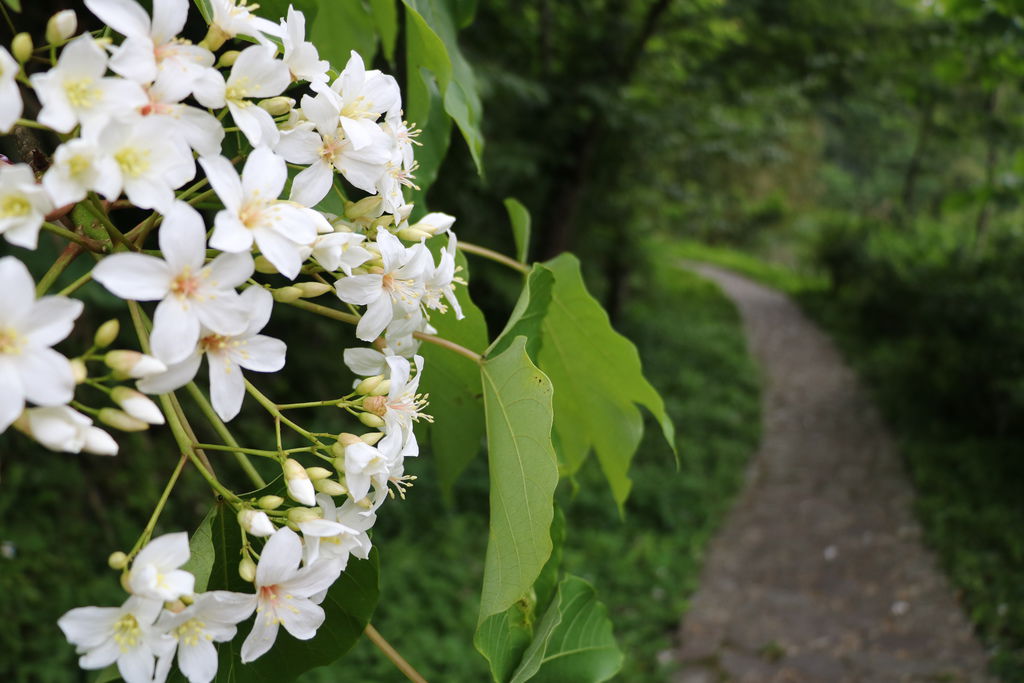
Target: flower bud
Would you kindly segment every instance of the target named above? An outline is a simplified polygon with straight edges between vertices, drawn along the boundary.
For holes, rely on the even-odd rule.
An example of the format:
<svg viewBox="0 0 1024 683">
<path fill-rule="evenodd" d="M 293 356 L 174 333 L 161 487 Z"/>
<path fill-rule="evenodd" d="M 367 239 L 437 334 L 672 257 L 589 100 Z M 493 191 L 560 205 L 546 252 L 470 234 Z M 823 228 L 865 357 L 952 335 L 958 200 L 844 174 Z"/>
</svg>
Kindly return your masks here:
<svg viewBox="0 0 1024 683">
<path fill-rule="evenodd" d="M 237 518 L 240 526 L 248 533 L 254 536 L 263 537 L 269 536 L 273 534 L 276 529 L 265 512 L 248 509 L 243 509 L 238 512 Z"/>
<path fill-rule="evenodd" d="M 239 562 L 238 569 L 239 576 L 245 581 L 250 582 L 254 581 L 256 573 L 256 566 L 252 559 L 248 557 L 245 557 Z"/>
<path fill-rule="evenodd" d="M 94 345 L 99 348 L 105 348 L 114 342 L 119 333 L 120 325 L 118 319 L 112 319 L 103 323 L 97 330 L 94 336 Z"/>
<path fill-rule="evenodd" d="M 384 375 L 374 375 L 363 380 L 356 386 L 355 391 L 358 393 L 366 395 L 371 393 L 384 379 Z"/>
<path fill-rule="evenodd" d="M 142 431 L 148 429 L 149 425 L 145 422 L 130 415 L 121 410 L 105 407 L 100 410 L 98 416 L 99 421 L 118 430 L 129 432 Z"/>
<path fill-rule="evenodd" d="M 17 61 L 22 64 L 26 62 L 31 58 L 34 47 L 30 33 L 23 32 L 17 34 L 12 41 L 12 48 L 11 52 Z"/>
<path fill-rule="evenodd" d="M 288 510 L 287 517 L 289 521 L 297 524 L 315 520 L 322 519 L 322 514 L 312 508 L 304 507 L 295 507 Z"/>
<path fill-rule="evenodd" d="M 356 435 L 349 433 L 343 433 L 338 434 L 337 441 L 345 447 L 359 442 L 360 438 Z"/>
<path fill-rule="evenodd" d="M 384 426 L 384 420 L 380 417 L 371 413 L 359 413 L 359 419 L 361 423 L 368 427 L 375 428 L 379 428 Z"/>
<path fill-rule="evenodd" d="M 302 290 L 294 286 L 288 286 L 272 290 L 274 300 L 283 303 L 290 303 L 295 301 L 302 297 Z"/>
<path fill-rule="evenodd" d="M 69 9 L 58 12 L 51 16 L 47 24 L 45 35 L 47 42 L 51 44 L 55 44 L 63 42 L 73 36 L 77 29 L 77 16 L 74 10 Z"/>
<path fill-rule="evenodd" d="M 379 194 L 366 197 L 354 203 L 346 203 L 344 215 L 348 220 L 354 220 L 372 215 L 376 216 L 380 214 L 382 203 L 382 198 Z"/>
<path fill-rule="evenodd" d="M 259 101 L 258 106 L 266 111 L 273 116 L 281 116 L 287 114 L 295 105 L 295 100 L 286 96 L 279 96 Z"/>
<path fill-rule="evenodd" d="M 216 68 L 225 68 L 233 66 L 235 62 L 240 54 L 240 51 L 236 50 L 229 50 L 222 53 L 216 65 Z"/>
<path fill-rule="evenodd" d="M 383 432 L 378 431 L 364 434 L 359 437 L 361 441 L 371 446 L 375 446 L 381 439 L 384 435 Z"/>
<path fill-rule="evenodd" d="M 112 569 L 117 570 L 122 570 L 128 565 L 128 557 L 123 551 L 117 551 L 110 554 L 107 561 L 108 566 Z"/>
<path fill-rule="evenodd" d="M 80 358 L 75 358 L 70 360 L 70 364 L 75 383 L 76 384 L 81 384 L 87 379 L 88 375 L 87 367 L 84 361 Z"/>
<path fill-rule="evenodd" d="M 305 470 L 299 462 L 290 458 L 283 463 L 283 471 L 286 482 L 287 491 L 290 497 L 300 503 L 311 506 L 315 505 L 315 492 L 311 482 Z"/>
<path fill-rule="evenodd" d="M 113 370 L 131 378 L 140 378 L 167 371 L 166 365 L 154 357 L 131 350 L 114 350 L 106 353 L 104 359 L 105 364 Z"/>
<path fill-rule="evenodd" d="M 333 466 L 339 473 L 344 474 L 345 470 L 345 466 L 344 447 L 339 443 L 332 445 L 332 453 L 336 453 L 340 452 L 340 454 L 336 454 L 332 462 Z"/>
<path fill-rule="evenodd" d="M 317 282 L 300 282 L 292 286 L 302 291 L 301 298 L 314 298 L 322 295 L 326 293 L 334 291 L 334 287 L 325 283 Z"/>
<path fill-rule="evenodd" d="M 265 495 L 257 500 L 257 505 L 265 510 L 274 510 L 281 506 L 284 502 L 284 498 L 274 495 Z"/>
<path fill-rule="evenodd" d="M 260 255 L 254 259 L 255 268 L 256 272 L 263 274 L 277 274 L 278 272 L 277 268 L 268 260 L 264 256 Z"/>
<path fill-rule="evenodd" d="M 396 235 L 402 240 L 414 242 L 419 242 L 432 236 L 432 234 L 416 228 L 410 227 L 399 229 Z"/>
<path fill-rule="evenodd" d="M 144 394 L 125 386 L 118 386 L 111 391 L 111 399 L 130 416 L 152 425 L 161 425 L 165 423 L 164 415 L 158 406 Z"/>
<path fill-rule="evenodd" d="M 123 571 L 120 576 L 120 582 L 121 586 L 126 593 L 131 593 L 132 591 L 130 584 L 131 572 L 129 571 Z"/>
<path fill-rule="evenodd" d="M 112 456 L 117 454 L 119 447 L 116 441 L 105 431 L 96 427 L 90 427 L 86 431 L 84 444 L 81 451 L 97 455 L 105 455 Z"/>
<path fill-rule="evenodd" d="M 165 609 L 169 612 L 173 614 L 178 614 L 186 609 L 186 605 L 180 597 L 172 602 L 165 603 Z"/>
<path fill-rule="evenodd" d="M 306 472 L 309 478 L 314 481 L 332 476 L 331 471 L 323 467 L 311 467 L 306 469 Z"/>
<path fill-rule="evenodd" d="M 371 390 L 370 395 L 375 397 L 384 396 L 388 395 L 390 391 L 390 385 L 391 383 L 389 379 L 385 379 L 379 383 L 376 387 Z"/>
<path fill-rule="evenodd" d="M 432 212 L 425 216 L 412 226 L 412 229 L 421 231 L 433 236 L 443 233 L 448 231 L 454 223 L 456 219 L 452 216 L 441 212 Z"/>
<path fill-rule="evenodd" d="M 347 489 L 342 485 L 336 481 L 327 478 L 314 481 L 314 487 L 317 491 L 333 497 L 343 495 L 347 493 Z"/>
</svg>

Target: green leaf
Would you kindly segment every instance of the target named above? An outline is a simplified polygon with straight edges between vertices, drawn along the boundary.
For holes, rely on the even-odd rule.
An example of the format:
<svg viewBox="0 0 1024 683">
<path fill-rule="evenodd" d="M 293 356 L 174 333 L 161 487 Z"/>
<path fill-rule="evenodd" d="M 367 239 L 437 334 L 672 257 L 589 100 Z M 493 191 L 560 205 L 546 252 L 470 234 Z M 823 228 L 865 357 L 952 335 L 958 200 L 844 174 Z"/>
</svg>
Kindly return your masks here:
<svg viewBox="0 0 1024 683">
<path fill-rule="evenodd" d="M 639 356 L 634 345 L 613 329 L 605 311 L 586 289 L 577 259 L 572 254 L 563 254 L 543 264 L 553 272 L 555 280 L 550 307 L 544 320 L 538 365 L 546 372 L 557 389 L 554 400 L 555 415 L 554 432 L 562 467 L 570 474 L 578 470 L 591 449 L 595 451 L 620 511 L 632 487 L 627 471 L 643 434 L 643 419 L 637 405 L 646 407 L 659 422 L 666 440 L 675 449 L 674 427 L 666 413 L 662 399 L 643 375 Z"/>
<path fill-rule="evenodd" d="M 5 4 L 14 11 L 19 13 L 22 11 L 21 2 L 20 0 L 4 0 Z"/>
<path fill-rule="evenodd" d="M 524 263 L 528 262 L 529 246 L 531 234 L 531 217 L 529 212 L 523 204 L 514 198 L 505 198 L 504 204 L 511 223 L 516 247 L 516 259 Z"/>
<path fill-rule="evenodd" d="M 593 586 L 580 578 L 568 574 L 560 583 L 554 599 L 538 625 L 534 639 L 524 654 L 522 662 L 512 678 L 512 683 L 522 683 L 526 681 L 560 683 L 594 683 L 607 680 L 616 674 L 623 663 L 623 654 L 618 648 L 612 632 L 612 625 L 605 606 L 597 600 Z"/>
<path fill-rule="evenodd" d="M 389 63 L 393 63 L 398 30 L 398 16 L 396 0 L 370 0 L 370 9 L 375 25 L 376 31 L 380 38 L 384 55 Z"/>
<path fill-rule="evenodd" d="M 372 65 L 377 45 L 377 37 L 374 17 L 360 0 L 332 0 L 328 2 L 319 2 L 314 21 L 307 13 L 308 39 L 317 46 L 320 58 L 328 60 L 333 68 L 340 72 L 346 65 L 350 57 L 350 51 L 354 50 L 360 54 L 369 69 Z"/>
<path fill-rule="evenodd" d="M 526 339 L 520 336 L 501 354 L 485 361 L 481 366 L 487 434 L 490 487 L 490 530 L 485 562 L 479 621 L 505 611 L 529 591 L 552 552 L 550 529 L 553 514 L 553 496 L 558 480 L 556 459 L 551 442 L 552 408 L 552 384 L 531 361 L 525 350 Z"/>
<path fill-rule="evenodd" d="M 442 493 L 448 503 L 452 503 L 452 491 L 456 480 L 480 450 L 485 432 L 480 371 L 478 364 L 466 357 L 432 344 L 423 343 L 419 352 L 425 359 L 424 374 L 421 389 L 430 394 L 430 403 L 426 411 L 436 419 L 427 428 Z M 488 335 L 486 322 L 481 311 L 471 299 L 467 286 L 455 289 L 465 317 L 457 321 L 452 310 L 444 314 L 432 313 L 430 322 L 438 331 L 438 335 L 464 347 L 479 352 L 488 345 Z M 469 272 L 464 253 L 456 252 L 456 265 L 463 267 L 459 274 L 468 282 Z M 442 240 L 435 239 L 427 241 L 435 251 L 441 246 Z"/>
<path fill-rule="evenodd" d="M 189 560 L 180 568 L 191 573 L 195 576 L 195 592 L 206 592 L 216 555 L 214 548 L 212 528 L 213 519 L 217 513 L 217 507 L 212 507 L 191 537 L 189 544 L 190 550 Z"/>
<path fill-rule="evenodd" d="M 485 354 L 490 357 L 502 353 L 517 336 L 527 337 L 526 349 L 532 359 L 536 359 L 541 345 L 542 325 L 551 301 L 555 275 L 542 264 L 535 264 L 528 276 L 525 285 L 504 329 L 498 336 Z"/>
</svg>

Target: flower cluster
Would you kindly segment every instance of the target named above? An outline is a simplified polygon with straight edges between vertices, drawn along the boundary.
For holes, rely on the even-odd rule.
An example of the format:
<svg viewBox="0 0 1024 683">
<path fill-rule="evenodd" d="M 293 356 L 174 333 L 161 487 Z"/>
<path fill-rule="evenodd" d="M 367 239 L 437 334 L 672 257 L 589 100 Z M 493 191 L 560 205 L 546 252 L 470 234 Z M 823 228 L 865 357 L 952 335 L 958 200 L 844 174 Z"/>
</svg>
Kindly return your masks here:
<svg viewBox="0 0 1024 683">
<path fill-rule="evenodd" d="M 194 577 L 180 568 L 190 556 L 185 532 L 149 539 L 150 526 L 133 551 L 110 556 L 130 596 L 120 608 L 85 607 L 71 610 L 59 622 L 87 670 L 116 664 L 127 683 L 165 679 L 174 657 L 191 683 L 212 681 L 218 665 L 213 643 L 232 639 L 238 625 L 256 611 L 256 620 L 241 649 L 243 663 L 257 659 L 273 646 L 280 624 L 295 638 L 311 639 L 325 618 L 319 603 L 351 557 L 367 558 L 370 530 L 381 504 L 410 485 L 403 461 L 419 453 L 413 423 L 425 416 L 426 397 L 418 391 L 424 360 L 417 352 L 433 312 L 463 316 L 453 289 L 458 284 L 452 216 L 431 212 L 415 222 L 405 192 L 413 183 L 417 131 L 404 118 L 396 79 L 366 65 L 356 52 L 338 72 L 306 40 L 304 15 L 293 8 L 277 23 L 254 14 L 244 1 L 212 0 L 213 21 L 205 38 L 195 45 L 179 35 L 186 24 L 189 0 L 154 0 L 152 16 L 131 0 L 86 0 L 87 9 L 123 38 L 116 40 L 79 34 L 73 11 L 51 19 L 46 48 L 64 46 L 48 70 L 36 71 L 31 38 L 20 33 L 9 52 L 0 46 L 0 134 L 19 124 L 50 130 L 61 139 L 43 173 L 25 164 L 0 164 L 0 233 L 11 245 L 36 250 L 43 229 L 71 240 L 98 258 L 88 277 L 130 305 L 139 346 L 108 349 L 120 332 L 117 319 L 101 325 L 88 349 L 70 359 L 51 348 L 69 337 L 83 304 L 69 297 L 85 279 L 54 296 L 40 296 L 54 281 L 48 277 L 36 284 L 25 265 L 13 255 L 0 260 L 0 434 L 11 425 L 49 449 L 114 455 L 119 445 L 95 421 L 125 432 L 183 420 L 173 392 L 193 382 L 205 356 L 209 370 L 209 420 L 228 422 L 238 415 L 247 393 L 308 443 L 301 448 L 266 450 L 224 447 L 275 460 L 281 472 L 281 494 L 244 498 L 227 491 L 194 457 L 194 463 L 235 511 L 245 540 L 238 572 L 255 593 L 194 592 Z M 262 333 L 277 303 L 331 312 L 335 318 L 356 323 L 355 336 L 373 346 L 345 350 L 344 362 L 360 378 L 343 398 L 292 406 L 333 405 L 372 430 L 368 433 L 312 434 L 280 414 L 290 406 L 273 404 L 245 379 L 243 372 L 274 373 L 285 365 L 286 344 Z M 149 217 L 126 231 L 110 215 L 123 206 L 151 210 Z M 96 409 L 77 393 L 82 386 L 114 404 Z M 23 120 L 23 95 L 38 99 L 38 119 Z M 194 456 L 200 444 L 181 441 L 181 428 L 171 430 L 181 450 Z M 447 240 L 435 257 L 425 242 L 438 235 Z M 336 297 L 335 308 L 306 301 L 328 295 Z M 91 231 L 71 216 L 89 216 Z"/>
</svg>

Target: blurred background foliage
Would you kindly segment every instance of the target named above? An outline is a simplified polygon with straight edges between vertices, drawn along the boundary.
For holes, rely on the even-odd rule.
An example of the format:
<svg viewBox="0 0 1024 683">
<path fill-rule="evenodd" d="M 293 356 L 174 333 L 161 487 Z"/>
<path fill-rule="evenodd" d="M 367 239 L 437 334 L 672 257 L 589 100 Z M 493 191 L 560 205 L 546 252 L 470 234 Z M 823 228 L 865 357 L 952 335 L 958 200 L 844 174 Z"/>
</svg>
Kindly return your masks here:
<svg viewBox="0 0 1024 683">
<path fill-rule="evenodd" d="M 757 437 L 757 386 L 735 313 L 717 290 L 675 267 L 684 257 L 715 261 L 791 292 L 834 336 L 870 384 L 901 442 L 928 537 L 949 573 L 992 656 L 993 671 L 1006 680 L 1024 679 L 1024 304 L 1023 146 L 1024 2 L 1017 0 L 492 0 L 431 0 L 451 11 L 483 105 L 482 176 L 467 144 L 457 133 L 425 199 L 431 208 L 456 214 L 460 238 L 514 254 L 503 198 L 517 196 L 533 214 L 535 259 L 570 249 L 581 255 L 591 288 L 603 298 L 618 328 L 638 343 L 647 373 L 664 396 L 681 432 L 679 476 L 665 478 L 670 454 L 651 437 L 637 455 L 634 491 L 623 522 L 588 468 L 580 474 L 579 489 L 560 492 L 575 533 L 566 549 L 567 569 L 594 581 L 610 609 L 628 658 L 621 680 L 661 680 L 669 674 L 657 655 L 671 646 L 675 625 L 696 580 L 702 549 L 734 490 Z M 4 680 L 74 680 L 71 655 L 52 623 L 68 605 L 113 599 L 119 590 L 101 569 L 105 550 L 130 541 L 172 462 L 132 458 L 129 446 L 116 463 L 40 453 L 16 436 L 5 442 L 0 518 L 0 613 L 14 616 L 0 625 L 0 677 Z M 486 525 L 484 464 L 475 461 L 458 484 L 453 508 L 443 505 L 426 456 L 414 465 L 422 480 L 412 494 L 436 505 L 432 516 L 394 505 L 378 526 L 385 594 L 374 622 L 430 679 L 483 680 L 484 662 L 469 650 Z M 518 276 L 489 262 L 473 262 L 472 292 L 495 331 L 518 293 Z M 365 641 L 322 681 L 348 670 L 367 680 L 399 680 Z M 191 525 L 206 500 L 199 488 L 167 518 L 168 529 Z M 376 64 L 407 79 L 402 40 L 378 53 Z M 59 3 L 26 4 L 26 19 L 47 17 Z M 115 498 L 137 511 L 138 525 L 104 505 Z M 293 355 L 295 378 L 318 373 Z M 319 376 L 312 390 L 338 379 L 340 372 Z"/>
</svg>

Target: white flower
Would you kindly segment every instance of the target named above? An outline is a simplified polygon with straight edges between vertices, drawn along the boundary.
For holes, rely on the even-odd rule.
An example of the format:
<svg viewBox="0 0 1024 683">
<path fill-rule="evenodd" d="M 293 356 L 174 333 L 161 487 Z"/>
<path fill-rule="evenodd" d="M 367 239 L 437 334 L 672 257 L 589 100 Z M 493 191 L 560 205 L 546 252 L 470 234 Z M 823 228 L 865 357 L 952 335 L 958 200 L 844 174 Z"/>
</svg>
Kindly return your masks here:
<svg viewBox="0 0 1024 683">
<path fill-rule="evenodd" d="M 333 535 L 322 534 L 305 536 L 305 563 L 309 565 L 321 558 L 338 561 L 342 570 L 346 567 L 350 554 L 362 559 L 367 558 L 372 547 L 371 540 L 366 532 L 375 524 L 376 516 L 374 512 L 366 510 L 349 497 L 339 509 L 335 504 L 333 499 L 327 494 L 321 493 L 316 495 L 316 501 L 322 511 L 324 520 L 335 524 L 341 529 Z"/>
<path fill-rule="evenodd" d="M 162 602 L 132 595 L 120 608 L 83 607 L 70 610 L 58 620 L 58 625 L 70 643 L 76 646 L 80 667 L 88 670 L 104 668 L 116 662 L 119 673 L 127 683 L 153 683 L 156 656 L 167 656 L 173 646 L 173 639 L 155 629 L 153 625 L 162 608 Z"/>
<path fill-rule="evenodd" d="M 102 152 L 95 140 L 86 138 L 75 138 L 58 146 L 53 157 L 53 162 L 42 178 L 42 185 L 55 206 L 60 207 L 80 201 L 92 190 L 109 198 L 113 198 L 120 194 L 121 186 L 118 180 L 120 169 L 114 159 Z"/>
<path fill-rule="evenodd" d="M 308 640 L 314 637 L 325 617 L 323 609 L 308 598 L 330 587 L 342 571 L 337 561 L 321 560 L 299 570 L 299 565 L 302 559 L 302 544 L 297 534 L 287 527 L 282 527 L 268 540 L 261 553 L 255 576 L 257 615 L 253 628 L 241 647 L 241 662 L 246 663 L 256 660 L 274 645 L 280 624 L 294 637 L 300 640 Z"/>
<path fill-rule="evenodd" d="M 413 225 L 412 228 L 434 236 L 449 231 L 457 218 L 441 212 L 433 212 L 427 214 Z"/>
<path fill-rule="evenodd" d="M 29 249 L 35 249 L 38 242 L 38 234 L 46 214 L 54 208 L 43 187 L 37 183 L 30 167 L 26 164 L 0 165 L 0 231 L 9 243 Z"/>
<path fill-rule="evenodd" d="M 389 434 L 393 431 L 399 431 L 405 439 L 411 433 L 413 422 L 426 417 L 421 411 L 426 405 L 426 399 L 417 391 L 422 372 L 423 358 L 417 354 L 414 359 L 416 373 L 410 378 L 411 366 L 408 360 L 400 356 L 390 356 L 386 359 L 390 370 L 390 387 L 387 397 L 378 397 L 383 399 L 380 411 L 385 423 L 384 431 Z"/>
<path fill-rule="evenodd" d="M 69 9 L 59 11 L 52 15 L 47 25 L 46 37 L 48 42 L 53 43 L 58 43 L 67 40 L 74 34 L 78 27 L 77 16 L 74 10 Z"/>
<path fill-rule="evenodd" d="M 351 276 L 351 269 L 361 265 L 373 257 L 372 253 L 360 246 L 365 239 L 365 235 L 349 232 L 335 232 L 318 236 L 312 247 L 312 256 L 322 267 L 329 271 L 342 270 L 347 276 Z"/>
<path fill-rule="evenodd" d="M 270 114 L 247 98 L 272 97 L 281 94 L 291 82 L 291 77 L 287 64 L 274 58 L 274 49 L 260 45 L 253 45 L 241 51 L 232 67 L 226 82 L 197 83 L 194 94 L 202 105 L 216 109 L 227 106 L 235 123 L 253 146 L 278 144 L 279 132 Z"/>
<path fill-rule="evenodd" d="M 175 641 L 179 668 L 190 683 L 209 683 L 216 675 L 218 664 L 217 652 L 213 642 L 226 642 L 233 639 L 237 631 L 236 625 L 250 616 L 255 608 L 254 596 L 227 591 L 211 591 L 196 595 L 194 603 L 178 613 L 163 612 L 156 623 L 156 628 L 172 637 Z M 174 652 L 172 648 L 160 661 L 157 681 L 169 670 Z"/>
<path fill-rule="evenodd" d="M 288 457 L 283 464 L 282 468 L 289 497 L 304 505 L 311 506 L 315 505 L 315 490 L 307 472 L 297 460 Z"/>
<path fill-rule="evenodd" d="M 207 356 L 213 408 L 223 420 L 230 421 L 238 414 L 244 398 L 245 388 L 241 368 L 259 372 L 276 372 L 284 366 L 286 347 L 282 341 L 257 333 L 269 322 L 273 301 L 272 294 L 259 287 L 249 287 L 238 298 L 238 307 L 249 315 L 245 328 L 236 335 L 226 335 L 210 331 L 204 326 L 200 329 L 198 342 L 190 354 L 179 362 L 171 365 L 165 373 L 151 376 L 139 381 L 137 386 L 143 393 L 158 394 L 172 391 L 190 382 L 197 372 L 203 355 Z"/>
<path fill-rule="evenodd" d="M 241 527 L 249 534 L 254 536 L 263 537 L 269 536 L 273 534 L 276 528 L 271 521 L 265 512 L 247 508 L 240 511 L 238 515 L 238 520 Z"/>
<path fill-rule="evenodd" d="M 343 350 L 343 360 L 347 367 L 355 374 L 366 377 L 380 375 L 386 376 L 391 371 L 387 363 L 387 355 L 373 348 L 358 347 Z"/>
<path fill-rule="evenodd" d="M 258 147 L 249 155 L 240 178 L 228 160 L 222 157 L 201 158 L 200 163 L 206 172 L 212 186 L 226 208 L 215 216 L 215 229 L 210 241 L 212 247 L 229 252 L 241 252 L 250 250 L 254 242 L 264 256 L 286 277 L 293 279 L 297 276 L 308 247 L 313 243 L 319 231 L 332 232 L 330 224 L 317 212 L 302 206 L 278 199 L 287 179 L 286 161 L 265 147 Z"/>
<path fill-rule="evenodd" d="M 106 197 L 111 200 L 116 199 L 122 189 L 132 203 L 141 208 L 153 208 L 165 214 L 175 202 L 174 191 L 195 176 L 195 164 L 191 151 L 183 138 L 168 130 L 166 125 L 157 119 L 143 118 L 127 123 L 113 122 L 103 128 L 98 137 L 97 144 L 114 160 L 117 170 L 109 188 L 117 190 Z"/>
<path fill-rule="evenodd" d="M 436 310 L 445 313 L 447 309 L 441 299 L 445 298 L 455 311 L 456 319 L 463 319 L 464 317 L 460 304 L 454 292 L 453 285 L 456 267 L 455 262 L 455 254 L 457 246 L 457 239 L 454 233 L 450 231 L 448 246 L 440 253 L 438 265 L 425 280 L 425 293 L 423 299 L 423 303 L 426 308 Z"/>
<path fill-rule="evenodd" d="M 104 125 L 113 118 L 126 115 L 145 103 L 146 97 L 140 86 L 136 83 L 119 78 L 104 77 L 107 66 L 107 56 L 89 34 L 83 34 L 69 43 L 62 51 L 56 66 L 48 71 L 30 76 L 31 83 L 43 107 L 38 116 L 38 122 L 62 133 L 68 133 L 80 122 L 85 133 Z"/>
<path fill-rule="evenodd" d="M 220 254 L 209 265 L 204 265 L 206 252 L 205 233 L 202 218 L 193 208 L 182 202 L 176 202 L 159 229 L 159 245 L 166 260 L 144 254 L 118 253 L 105 258 L 93 269 L 93 277 L 120 298 L 141 301 L 162 300 L 156 309 L 151 340 L 154 355 L 167 364 L 177 363 L 192 354 L 200 337 L 200 325 L 222 335 L 240 334 L 247 326 L 247 314 L 234 289 L 252 275 L 254 267 L 250 254 Z"/>
<path fill-rule="evenodd" d="M 353 500 L 360 501 L 367 497 L 372 485 L 377 493 L 374 503 L 376 508 L 386 496 L 387 484 L 396 461 L 401 459 L 403 437 L 400 431 L 395 430 L 379 441 L 376 447 L 361 442 L 354 442 L 346 447 L 344 460 L 345 474 L 345 483 Z"/>
<path fill-rule="evenodd" d="M 50 348 L 70 334 L 74 320 L 82 313 L 82 302 L 59 296 L 46 296 L 36 301 L 34 282 L 25 265 L 13 256 L 0 258 L 0 340 L 0 432 L 4 431 L 21 413 L 27 400 L 42 406 L 56 406 L 66 404 L 72 399 L 75 381 L 71 366 L 67 358 Z"/>
<path fill-rule="evenodd" d="M 357 337 L 365 341 L 374 341 L 395 318 L 396 310 L 410 312 L 418 309 L 420 299 L 424 292 L 423 278 L 426 264 L 432 265 L 429 253 L 420 243 L 421 252 L 413 248 L 407 250 L 396 237 L 383 228 L 378 228 L 376 243 L 383 265 L 383 272 L 352 276 L 336 281 L 335 286 L 338 297 L 344 302 L 368 306 L 356 328 Z"/>
<path fill-rule="evenodd" d="M 51 451 L 78 453 L 82 451 L 99 455 L 115 455 L 118 450 L 118 444 L 108 433 L 94 426 L 91 419 L 69 407 L 61 406 L 27 408 L 14 425 Z"/>
<path fill-rule="evenodd" d="M 377 134 L 381 132 L 376 122 L 382 114 L 391 110 L 396 111 L 401 109 L 401 98 L 399 86 L 394 78 L 377 70 L 366 71 L 361 56 L 353 50 L 349 60 L 342 72 L 330 88 L 340 96 L 340 109 L 341 125 L 357 150 L 373 143 Z"/>
<path fill-rule="evenodd" d="M 187 562 L 190 556 L 188 533 L 178 532 L 163 535 L 148 542 L 134 559 L 129 576 L 129 585 L 132 592 L 139 596 L 164 601 L 169 601 L 193 593 L 195 577 L 190 573 L 178 568 Z"/>
<path fill-rule="evenodd" d="M 19 65 L 5 48 L 0 47 L 0 133 L 8 133 L 22 113 L 23 104 L 16 77 L 19 71 Z"/>
<path fill-rule="evenodd" d="M 287 16 L 287 20 L 281 20 L 281 34 L 284 50 L 283 60 L 288 66 L 293 78 L 297 80 L 305 80 L 309 82 L 327 82 L 327 74 L 330 64 L 325 60 L 320 60 L 316 46 L 305 40 L 306 22 L 304 14 L 289 5 Z"/>
<path fill-rule="evenodd" d="M 252 14 L 250 9 L 259 5 L 252 5 L 247 7 L 245 1 L 240 4 L 235 0 L 211 0 L 210 4 L 213 11 L 213 17 L 212 26 L 216 26 L 228 37 L 233 37 L 240 34 L 255 38 L 261 42 L 267 42 L 264 35 L 280 36 L 281 32 L 280 27 L 271 21 Z"/>
<path fill-rule="evenodd" d="M 218 155 L 220 151 L 225 132 L 220 122 L 208 111 L 180 103 L 179 93 L 165 86 L 165 78 L 146 90 L 150 101 L 138 110 L 141 116 L 157 121 L 168 130 L 170 135 L 181 138 L 187 145 L 201 155 Z"/>
</svg>

